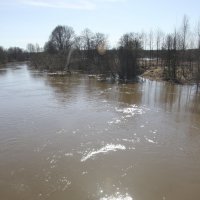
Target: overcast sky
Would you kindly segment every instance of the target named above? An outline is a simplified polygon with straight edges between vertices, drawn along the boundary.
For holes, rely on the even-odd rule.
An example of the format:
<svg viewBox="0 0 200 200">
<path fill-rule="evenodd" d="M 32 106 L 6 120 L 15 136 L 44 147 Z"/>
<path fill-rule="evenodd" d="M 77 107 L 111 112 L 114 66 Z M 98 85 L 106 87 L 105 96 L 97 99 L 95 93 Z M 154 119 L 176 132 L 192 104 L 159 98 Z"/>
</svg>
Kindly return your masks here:
<svg viewBox="0 0 200 200">
<path fill-rule="evenodd" d="M 179 27 L 182 21 L 183 15 L 186 14 L 189 18 L 192 25 L 193 24 L 197 23 L 200 18 L 200 0 L 0 0 L 0 46 L 7 48 L 11 46 L 18 46 L 24 48 L 26 48 L 27 43 L 37 43 L 42 46 L 47 41 L 52 30 L 58 25 L 65 25 L 72 26 L 77 34 L 80 34 L 83 29 L 88 28 L 95 32 L 102 32 L 108 35 L 111 45 L 115 43 L 121 35 L 127 32 L 135 32 L 155 30 L 159 28 L 165 32 L 172 32 L 176 26 Z M 191 29 L 194 27 L 191 25 Z"/>
</svg>

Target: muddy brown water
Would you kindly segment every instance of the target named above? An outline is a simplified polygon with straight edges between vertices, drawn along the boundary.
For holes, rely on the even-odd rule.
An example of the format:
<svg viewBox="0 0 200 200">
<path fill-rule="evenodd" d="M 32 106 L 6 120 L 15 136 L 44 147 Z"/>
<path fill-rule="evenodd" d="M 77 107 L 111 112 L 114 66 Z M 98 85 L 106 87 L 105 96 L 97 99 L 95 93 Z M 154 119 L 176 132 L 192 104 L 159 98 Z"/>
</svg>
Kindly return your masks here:
<svg viewBox="0 0 200 200">
<path fill-rule="evenodd" d="M 139 83 L 125 85 L 101 82 L 87 76 L 77 74 L 70 77 L 58 76 L 51 76 L 31 70 L 24 64 L 11 64 L 4 68 L 0 68 L 0 199 L 5 200 L 69 200 L 151 200 L 195 200 L 200 199 L 200 95 L 196 93 L 195 86 L 184 86 L 146 80 Z"/>
</svg>

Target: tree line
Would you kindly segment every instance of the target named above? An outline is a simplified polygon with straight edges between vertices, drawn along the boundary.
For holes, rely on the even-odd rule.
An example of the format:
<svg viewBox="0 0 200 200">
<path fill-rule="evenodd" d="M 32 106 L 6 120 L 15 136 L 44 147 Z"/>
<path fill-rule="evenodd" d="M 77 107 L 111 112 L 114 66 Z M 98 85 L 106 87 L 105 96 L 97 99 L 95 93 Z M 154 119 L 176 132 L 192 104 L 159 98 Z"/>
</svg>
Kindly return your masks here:
<svg viewBox="0 0 200 200">
<path fill-rule="evenodd" d="M 117 78 L 125 80 L 129 80 L 134 79 L 139 72 L 139 67 L 137 59 L 138 59 L 139 53 L 142 49 L 141 43 L 141 39 L 139 34 L 132 33 L 124 34 L 120 39 L 119 44 L 119 48 L 115 49 L 109 48 L 108 43 L 108 39 L 106 35 L 102 33 L 93 33 L 90 29 L 85 29 L 80 36 L 76 36 L 74 31 L 72 27 L 66 26 L 57 26 L 52 32 L 48 40 L 45 44 L 42 52 L 34 52 L 35 47 L 31 44 L 28 45 L 29 53 L 31 54 L 31 58 L 30 58 L 32 66 L 38 69 L 52 71 L 65 71 L 71 74 L 71 70 L 81 70 L 90 73 L 109 74 L 112 78 L 116 79 Z"/>
<path fill-rule="evenodd" d="M 90 73 L 109 74 L 113 79 L 132 80 L 139 74 L 147 70 L 158 68 L 162 70 L 162 74 L 164 79 L 177 82 L 186 81 L 196 81 L 197 85 L 199 85 L 200 75 L 200 21 L 195 28 L 191 28 L 188 16 L 184 16 L 180 27 L 174 29 L 173 33 L 165 33 L 160 30 L 147 32 L 133 33 L 127 33 L 121 36 L 119 40 L 116 48 L 110 48 L 108 38 L 104 33 L 93 33 L 90 29 L 85 29 L 80 35 L 76 35 L 72 27 L 58 25 L 51 33 L 48 40 L 42 49 L 38 45 L 28 44 L 27 47 L 27 51 L 20 54 L 20 50 L 18 48 L 5 51 L 0 47 L 0 60 L 19 60 L 26 55 L 30 61 L 31 65 L 37 69 L 55 72 L 56 71 L 64 71 L 70 74 L 72 70 L 81 70 Z"/>
<path fill-rule="evenodd" d="M 0 64 L 4 64 L 8 62 L 14 62 L 18 61 L 17 62 L 28 60 L 29 58 L 28 52 L 22 49 L 23 48 L 15 47 L 11 47 L 7 49 L 4 49 L 4 48 L 0 46 Z"/>
</svg>

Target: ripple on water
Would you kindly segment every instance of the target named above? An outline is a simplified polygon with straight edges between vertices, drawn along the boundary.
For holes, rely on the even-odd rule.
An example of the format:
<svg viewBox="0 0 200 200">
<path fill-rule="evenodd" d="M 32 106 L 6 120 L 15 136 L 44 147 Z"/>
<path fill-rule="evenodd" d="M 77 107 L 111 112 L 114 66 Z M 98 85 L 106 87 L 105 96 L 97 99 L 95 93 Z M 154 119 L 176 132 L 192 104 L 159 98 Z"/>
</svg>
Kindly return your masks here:
<svg viewBox="0 0 200 200">
<path fill-rule="evenodd" d="M 114 145 L 116 144 L 107 144 L 107 145 L 98 150 L 94 151 L 91 151 L 81 158 L 81 162 L 83 162 L 97 155 L 97 154 L 104 153 L 104 154 L 110 151 L 125 150 L 126 148 L 126 147 L 120 144 Z"/>
</svg>

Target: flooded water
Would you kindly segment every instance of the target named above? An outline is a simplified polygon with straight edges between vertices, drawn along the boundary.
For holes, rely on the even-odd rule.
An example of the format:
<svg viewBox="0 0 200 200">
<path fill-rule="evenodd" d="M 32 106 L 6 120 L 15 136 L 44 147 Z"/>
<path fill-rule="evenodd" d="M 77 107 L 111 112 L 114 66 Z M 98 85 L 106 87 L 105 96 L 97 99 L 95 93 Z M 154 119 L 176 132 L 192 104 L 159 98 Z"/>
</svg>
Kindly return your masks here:
<svg viewBox="0 0 200 200">
<path fill-rule="evenodd" d="M 200 96 L 196 94 L 195 86 L 184 86 L 145 80 L 139 83 L 123 85 L 100 82 L 85 75 L 74 75 L 70 77 L 58 76 L 52 76 L 29 70 L 26 65 L 12 65 L 0 69 L 0 199 L 5 200 L 17 199 L 22 200 L 98 200 L 183 200 L 200 199 Z"/>
</svg>

